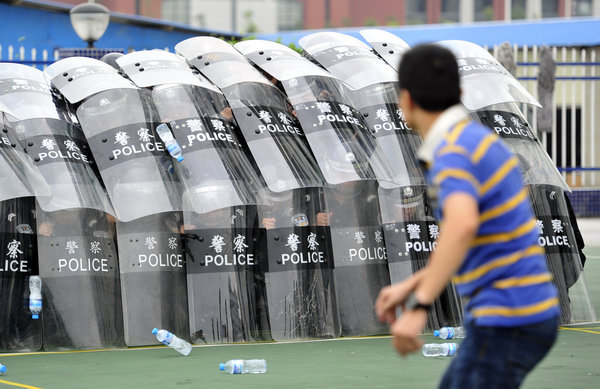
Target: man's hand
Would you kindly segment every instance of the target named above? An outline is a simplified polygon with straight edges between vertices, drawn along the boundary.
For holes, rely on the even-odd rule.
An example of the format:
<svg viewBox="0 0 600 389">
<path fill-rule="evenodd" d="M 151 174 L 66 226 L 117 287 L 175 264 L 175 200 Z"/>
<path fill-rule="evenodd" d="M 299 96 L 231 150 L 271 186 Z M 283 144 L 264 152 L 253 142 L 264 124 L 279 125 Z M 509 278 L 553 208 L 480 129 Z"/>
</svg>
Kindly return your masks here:
<svg viewBox="0 0 600 389">
<path fill-rule="evenodd" d="M 333 213 L 333 212 L 326 213 L 324 212 L 319 212 L 318 214 L 317 212 L 316 222 L 317 226 L 326 226 L 330 225 L 330 219 Z"/>
<path fill-rule="evenodd" d="M 264 228 L 269 229 L 274 229 L 275 227 L 275 222 L 276 222 L 275 218 L 270 217 L 270 218 L 265 217 L 265 218 L 262 219 L 262 221 Z"/>
<path fill-rule="evenodd" d="M 380 320 L 390 324 L 394 323 L 396 320 L 396 307 L 403 304 L 415 286 L 408 282 L 401 282 L 396 284 L 382 288 L 375 302 L 375 308 L 377 316 Z"/>
<path fill-rule="evenodd" d="M 423 343 L 419 336 L 422 332 L 427 321 L 427 312 L 422 309 L 404 311 L 400 318 L 391 325 L 392 343 L 395 349 L 403 356 L 409 353 L 419 350 L 422 346 Z"/>
</svg>

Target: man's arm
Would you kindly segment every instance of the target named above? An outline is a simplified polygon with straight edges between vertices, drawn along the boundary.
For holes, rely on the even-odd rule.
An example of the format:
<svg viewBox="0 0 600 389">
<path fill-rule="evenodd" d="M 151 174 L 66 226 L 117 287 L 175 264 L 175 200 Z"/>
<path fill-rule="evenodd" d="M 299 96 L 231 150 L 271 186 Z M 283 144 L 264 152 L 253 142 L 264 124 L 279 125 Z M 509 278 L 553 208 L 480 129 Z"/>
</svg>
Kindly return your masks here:
<svg viewBox="0 0 600 389">
<path fill-rule="evenodd" d="M 445 287 L 463 262 L 466 255 L 477 232 L 479 224 L 479 213 L 477 200 L 467 193 L 458 192 L 448 196 L 443 205 L 443 223 L 438 241 L 437 250 L 433 252 L 426 267 L 402 284 L 414 286 L 413 290 L 418 301 L 424 304 L 432 303 Z M 411 311 L 405 311 L 399 319 L 394 322 L 391 327 L 391 332 L 394 338 L 392 343 L 399 353 L 403 355 L 417 350 L 421 347 L 422 343 L 419 337 L 427 321 L 427 312 L 421 309 Z M 404 301 L 408 295 L 405 288 L 399 288 L 395 296 L 387 298 L 392 301 Z"/>
</svg>

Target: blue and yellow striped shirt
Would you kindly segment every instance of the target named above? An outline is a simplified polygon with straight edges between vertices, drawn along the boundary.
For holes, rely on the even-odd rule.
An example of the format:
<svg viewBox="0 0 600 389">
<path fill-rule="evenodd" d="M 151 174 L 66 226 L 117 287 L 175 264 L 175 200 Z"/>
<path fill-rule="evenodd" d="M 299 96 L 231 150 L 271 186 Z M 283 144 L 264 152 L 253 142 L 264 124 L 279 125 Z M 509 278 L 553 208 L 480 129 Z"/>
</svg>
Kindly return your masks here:
<svg viewBox="0 0 600 389">
<path fill-rule="evenodd" d="M 465 308 L 467 320 L 474 320 L 478 325 L 491 326 L 515 326 L 535 323 L 557 315 L 559 311 L 557 292 L 546 264 L 543 248 L 537 244 L 538 233 L 527 191 L 524 186 L 517 158 L 511 153 L 498 136 L 482 125 L 465 119 L 449 130 L 433 151 L 433 157 L 427 175 L 428 183 L 434 187 L 437 198 L 437 215 L 443 223 L 441 212 L 445 200 L 453 193 L 462 192 L 473 196 L 479 204 L 480 225 L 466 258 L 453 279 L 458 292 L 469 300 Z"/>
</svg>

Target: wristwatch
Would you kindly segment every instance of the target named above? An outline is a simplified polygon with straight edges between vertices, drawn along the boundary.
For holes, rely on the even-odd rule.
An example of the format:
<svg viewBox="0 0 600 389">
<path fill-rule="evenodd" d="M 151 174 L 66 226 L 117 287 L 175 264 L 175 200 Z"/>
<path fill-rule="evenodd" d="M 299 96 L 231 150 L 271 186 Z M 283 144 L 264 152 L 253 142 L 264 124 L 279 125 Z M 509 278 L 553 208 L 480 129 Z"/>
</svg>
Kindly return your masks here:
<svg viewBox="0 0 600 389">
<path fill-rule="evenodd" d="M 422 309 L 428 312 L 432 309 L 433 305 L 432 303 L 428 304 L 424 304 L 418 301 L 414 293 L 411 293 L 405 301 L 405 310 L 413 310 Z"/>
</svg>

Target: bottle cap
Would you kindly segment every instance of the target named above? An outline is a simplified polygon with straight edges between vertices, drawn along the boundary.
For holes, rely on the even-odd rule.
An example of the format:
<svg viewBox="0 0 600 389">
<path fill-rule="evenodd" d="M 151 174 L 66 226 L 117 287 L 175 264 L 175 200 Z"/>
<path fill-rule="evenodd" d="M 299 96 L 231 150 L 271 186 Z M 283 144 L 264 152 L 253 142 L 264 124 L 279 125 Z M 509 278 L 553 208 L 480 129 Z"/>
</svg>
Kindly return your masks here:
<svg viewBox="0 0 600 389">
<path fill-rule="evenodd" d="M 2 365 L 0 365 L 0 373 L 5 373 L 7 369 L 6 366 Z"/>
<path fill-rule="evenodd" d="M 37 314 L 32 314 L 32 319 L 39 319 L 39 315 Z"/>
<path fill-rule="evenodd" d="M 225 369 L 225 365 L 224 363 L 220 363 L 219 366 L 219 370 L 222 371 Z"/>
<path fill-rule="evenodd" d="M 155 327 L 152 331 L 152 334 L 156 335 L 158 333 L 158 329 L 156 328 Z"/>
<path fill-rule="evenodd" d="M 457 350 L 457 346 L 456 343 L 450 343 L 448 344 L 449 348 L 449 351 L 448 356 L 453 356 L 455 355 Z"/>
<path fill-rule="evenodd" d="M 182 162 L 183 161 L 183 157 L 184 156 L 181 155 L 177 156 L 177 160 L 178 162 Z"/>
<path fill-rule="evenodd" d="M 434 330 L 433 334 L 435 337 L 439 337 L 440 333 L 439 330 Z"/>
</svg>

